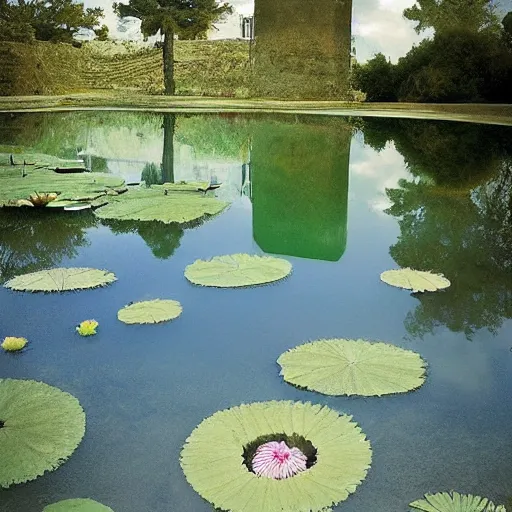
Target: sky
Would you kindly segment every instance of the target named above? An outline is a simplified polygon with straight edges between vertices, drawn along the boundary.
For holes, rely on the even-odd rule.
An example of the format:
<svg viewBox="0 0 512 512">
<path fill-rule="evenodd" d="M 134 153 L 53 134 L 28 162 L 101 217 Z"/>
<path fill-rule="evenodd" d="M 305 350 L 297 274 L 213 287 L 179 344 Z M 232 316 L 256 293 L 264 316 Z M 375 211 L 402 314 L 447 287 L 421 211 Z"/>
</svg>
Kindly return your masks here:
<svg viewBox="0 0 512 512">
<path fill-rule="evenodd" d="M 396 62 L 398 58 L 406 54 L 411 47 L 430 34 L 426 32 L 418 36 L 413 29 L 414 23 L 403 18 L 402 13 L 404 9 L 415 4 L 415 0 L 354 0 L 353 5 L 353 23 L 352 28 L 355 39 L 357 61 L 363 62 L 380 52 L 390 58 L 392 62 Z M 104 8 L 106 16 L 104 22 L 108 25 L 112 35 L 116 33 L 117 19 L 111 8 L 112 0 L 83 0 L 87 7 L 99 6 Z M 242 14 L 253 13 L 253 0 L 226 0 Z M 494 0 L 504 13 L 512 9 L 512 0 Z"/>
</svg>

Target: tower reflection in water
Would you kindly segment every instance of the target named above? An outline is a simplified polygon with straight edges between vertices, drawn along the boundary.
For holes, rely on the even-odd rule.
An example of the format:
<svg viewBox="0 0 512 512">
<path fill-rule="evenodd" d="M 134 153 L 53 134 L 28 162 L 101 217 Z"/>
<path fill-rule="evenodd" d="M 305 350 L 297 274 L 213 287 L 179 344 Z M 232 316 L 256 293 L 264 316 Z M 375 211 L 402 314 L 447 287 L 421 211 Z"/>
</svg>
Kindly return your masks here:
<svg viewBox="0 0 512 512">
<path fill-rule="evenodd" d="M 345 252 L 347 235 L 348 175 L 352 129 L 343 119 L 303 119 L 294 117 L 255 123 L 252 135 L 251 168 L 251 191 L 253 207 L 253 237 L 260 248 L 267 253 L 278 254 L 329 261 L 338 261 Z"/>
</svg>

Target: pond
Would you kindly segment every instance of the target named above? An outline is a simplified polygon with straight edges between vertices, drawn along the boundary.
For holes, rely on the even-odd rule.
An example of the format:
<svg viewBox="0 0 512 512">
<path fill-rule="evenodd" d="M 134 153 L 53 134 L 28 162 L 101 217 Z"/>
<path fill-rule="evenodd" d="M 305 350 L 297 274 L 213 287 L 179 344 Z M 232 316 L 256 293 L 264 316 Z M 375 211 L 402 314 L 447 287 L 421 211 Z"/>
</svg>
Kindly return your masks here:
<svg viewBox="0 0 512 512">
<path fill-rule="evenodd" d="M 4 114 L 0 119 L 0 153 L 35 153 L 82 160 L 90 170 L 121 176 L 127 183 L 207 180 L 222 183 L 216 195 L 232 204 L 228 209 L 198 226 L 99 220 L 90 212 L 51 212 L 0 208 L 0 281 L 20 274 L 58 266 L 93 267 L 113 271 L 119 280 L 106 288 L 59 294 L 29 294 L 0 288 L 0 336 L 24 336 L 30 341 L 29 349 L 19 354 L 0 353 L 0 377 L 41 380 L 77 396 L 87 415 L 86 435 L 75 453 L 61 468 L 30 482 L 0 491 L 1 512 L 40 512 L 45 505 L 66 498 L 91 497 L 118 512 L 212 511 L 212 507 L 189 486 L 178 463 L 181 449 L 192 429 L 214 412 L 244 403 L 268 400 L 310 401 L 352 415 L 372 444 L 373 460 L 367 478 L 337 510 L 393 512 L 409 510 L 407 504 L 426 493 L 452 490 L 479 495 L 504 504 L 512 494 L 512 235 L 512 128 L 415 120 L 302 116 L 184 115 L 137 113 Z M 320 338 L 376 339 L 418 352 L 429 363 L 426 383 L 414 392 L 378 398 L 330 397 L 296 388 L 282 381 L 276 359 L 289 348 Z M 197 259 L 236 253 L 279 255 L 293 264 L 293 275 L 277 284 L 243 289 L 196 288 L 183 277 L 185 267 Z M 183 314 L 172 322 L 150 326 L 122 324 L 115 313 L 128 302 L 168 297 L 182 302 Z M 414 294 L 383 284 L 378 277 L 384 270 L 407 266 L 443 273 L 453 285 L 438 293 Z M 78 337 L 74 326 L 89 317 L 100 322 L 97 336 Z"/>
</svg>

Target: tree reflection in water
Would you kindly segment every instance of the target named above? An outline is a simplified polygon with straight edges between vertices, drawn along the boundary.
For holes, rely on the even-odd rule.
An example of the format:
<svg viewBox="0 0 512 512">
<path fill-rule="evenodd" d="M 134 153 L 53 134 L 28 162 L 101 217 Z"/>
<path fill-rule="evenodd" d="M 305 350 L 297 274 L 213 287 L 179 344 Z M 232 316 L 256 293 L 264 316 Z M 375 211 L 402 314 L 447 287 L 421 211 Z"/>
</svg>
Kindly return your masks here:
<svg viewBox="0 0 512 512">
<path fill-rule="evenodd" d="M 56 266 L 65 258 L 72 258 L 76 256 L 79 248 L 89 245 L 87 230 L 97 225 L 97 219 L 89 212 L 56 212 L 43 209 L 17 208 L 0 208 L 0 279 L 2 283 L 16 275 Z"/>
<path fill-rule="evenodd" d="M 383 119 L 363 122 L 364 140 L 376 149 L 382 149 L 388 140 L 393 141 L 414 178 L 410 180 L 400 180 L 399 187 L 385 190 L 392 205 L 386 212 L 398 219 L 401 233 L 398 240 L 389 250 L 397 265 L 445 273 L 453 285 L 443 293 L 415 295 L 420 302 L 415 310 L 408 313 L 404 323 L 411 336 L 420 338 L 443 325 L 454 332 L 463 332 L 469 340 L 481 328 L 496 333 L 505 319 L 512 318 L 512 145 L 511 130 L 507 128 L 465 124 L 436 123 L 421 121 L 392 121 L 386 132 Z"/>
<path fill-rule="evenodd" d="M 184 232 L 182 228 L 177 224 L 166 224 L 159 222 L 126 221 L 102 220 L 102 223 L 108 226 L 114 234 L 122 234 L 133 233 L 139 235 L 150 249 L 155 257 L 161 259 L 166 259 L 171 257 L 176 249 L 180 246 L 180 242 Z"/>
</svg>

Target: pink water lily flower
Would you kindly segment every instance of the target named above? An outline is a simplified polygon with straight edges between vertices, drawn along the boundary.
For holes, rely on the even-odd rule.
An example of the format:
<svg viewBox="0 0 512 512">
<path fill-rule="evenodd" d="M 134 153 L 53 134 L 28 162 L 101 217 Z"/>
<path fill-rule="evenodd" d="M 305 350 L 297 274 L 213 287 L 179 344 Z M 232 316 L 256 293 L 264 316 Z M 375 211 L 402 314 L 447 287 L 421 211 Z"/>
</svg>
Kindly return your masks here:
<svg viewBox="0 0 512 512">
<path fill-rule="evenodd" d="M 279 442 L 273 441 L 260 445 L 257 449 L 252 462 L 252 468 L 255 474 L 266 477 L 278 480 L 291 477 L 307 469 L 306 466 L 307 457 L 296 447 L 290 449 L 284 441 Z"/>
</svg>

